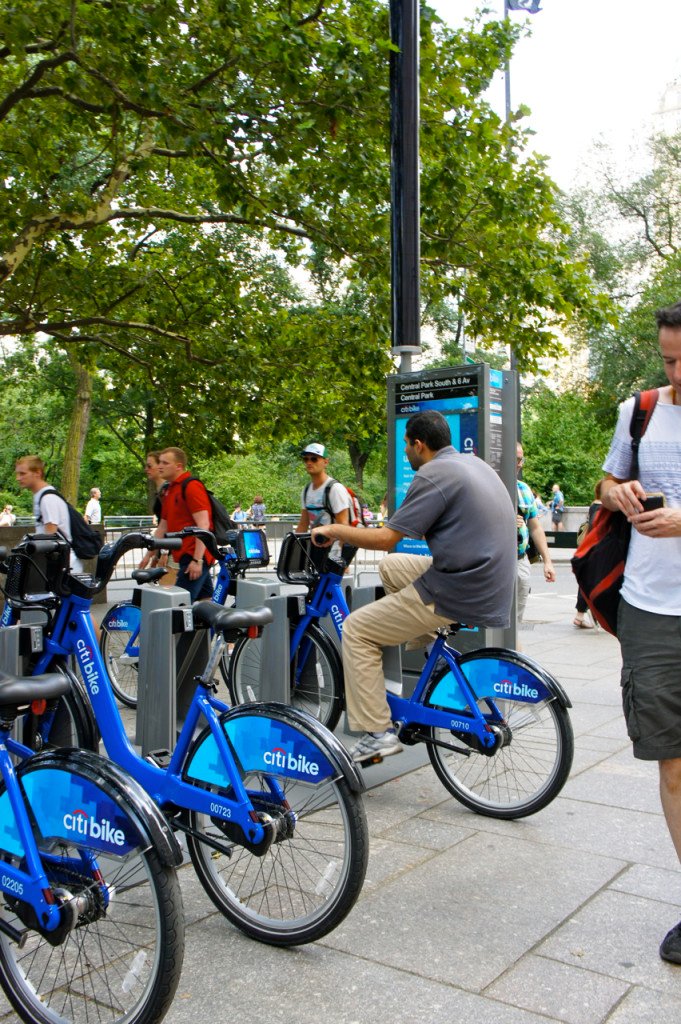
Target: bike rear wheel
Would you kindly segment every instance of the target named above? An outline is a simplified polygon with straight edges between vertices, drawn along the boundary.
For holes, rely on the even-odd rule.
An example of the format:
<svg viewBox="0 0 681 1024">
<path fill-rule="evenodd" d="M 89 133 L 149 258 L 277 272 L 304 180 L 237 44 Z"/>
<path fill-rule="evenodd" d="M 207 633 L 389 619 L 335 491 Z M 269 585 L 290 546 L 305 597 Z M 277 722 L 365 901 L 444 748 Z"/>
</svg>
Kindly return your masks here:
<svg viewBox="0 0 681 1024">
<path fill-rule="evenodd" d="M 505 742 L 491 755 L 480 752 L 471 744 L 471 735 L 435 728 L 430 730 L 432 740 L 465 747 L 466 752 L 458 752 L 433 744 L 427 745 L 430 760 L 440 781 L 459 802 L 480 814 L 502 819 L 514 819 L 535 813 L 550 803 L 559 793 L 568 777 L 574 753 L 574 739 L 568 712 L 555 698 L 534 704 L 506 698 L 495 698 L 493 704 L 502 716 Z M 482 712 L 493 724 L 492 705 L 481 699 L 478 704 Z M 448 670 L 444 668 L 435 675 L 426 697 L 426 704 L 435 687 Z"/>
<path fill-rule="evenodd" d="M 315 623 L 309 623 L 290 667 L 291 705 L 307 712 L 332 731 L 338 723 L 344 706 L 344 688 L 342 662 L 334 642 L 323 629 Z M 245 637 L 238 642 L 231 656 L 227 683 L 232 704 L 240 704 L 262 700 L 260 671 L 262 654 L 262 638 L 250 639 Z"/>
<path fill-rule="evenodd" d="M 132 639 L 139 634 L 139 630 L 116 629 L 108 630 L 103 621 L 100 636 L 100 649 L 115 696 L 125 706 L 133 709 L 137 707 L 138 697 L 138 654 L 129 653 L 128 648 Z M 109 614 L 115 613 L 116 607 Z"/>
<path fill-rule="evenodd" d="M 317 940 L 335 928 L 354 905 L 363 884 L 368 858 L 368 831 L 361 799 L 343 779 L 329 780 L 326 784 L 312 785 L 271 774 L 285 794 L 289 809 L 273 801 L 266 775 L 251 773 L 244 780 L 256 809 L 275 818 L 285 815 L 289 826 L 261 858 L 230 841 L 224 834 L 220 820 L 195 812 L 189 813 L 189 824 L 196 834 L 187 836 L 189 852 L 197 874 L 207 894 L 224 915 L 245 933 L 262 942 L 280 946 L 296 945 Z"/>
<path fill-rule="evenodd" d="M 162 866 L 153 850 L 136 850 L 124 858 L 97 855 L 109 901 L 105 913 L 102 909 L 102 888 L 83 858 L 81 871 L 74 870 L 72 858 L 79 858 L 78 849 L 61 843 L 58 856 L 52 851 L 43 855 L 43 864 L 53 888 L 68 892 L 66 902 L 78 900 L 77 923 L 58 946 L 51 945 L 36 929 L 30 929 L 22 948 L 0 931 L 0 985 L 19 1016 L 29 1024 L 155 1024 L 163 1019 L 172 1001 L 181 973 L 184 939 L 184 925 L 179 885 L 175 871 Z M 6 922 L 23 931 L 27 905 L 5 894 L 0 905 L 0 913 Z"/>
</svg>

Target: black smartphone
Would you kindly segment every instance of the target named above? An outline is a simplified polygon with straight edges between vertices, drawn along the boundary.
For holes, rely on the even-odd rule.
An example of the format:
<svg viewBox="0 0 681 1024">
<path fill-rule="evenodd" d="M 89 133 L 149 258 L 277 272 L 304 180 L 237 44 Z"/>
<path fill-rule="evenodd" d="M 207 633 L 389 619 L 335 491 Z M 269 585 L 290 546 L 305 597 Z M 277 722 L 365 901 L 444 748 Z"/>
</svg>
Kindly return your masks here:
<svg viewBox="0 0 681 1024">
<path fill-rule="evenodd" d="M 641 504 L 643 505 L 643 510 L 647 512 L 661 508 L 666 505 L 666 500 L 664 494 L 661 492 L 647 494 L 646 498 L 641 500 Z"/>
</svg>

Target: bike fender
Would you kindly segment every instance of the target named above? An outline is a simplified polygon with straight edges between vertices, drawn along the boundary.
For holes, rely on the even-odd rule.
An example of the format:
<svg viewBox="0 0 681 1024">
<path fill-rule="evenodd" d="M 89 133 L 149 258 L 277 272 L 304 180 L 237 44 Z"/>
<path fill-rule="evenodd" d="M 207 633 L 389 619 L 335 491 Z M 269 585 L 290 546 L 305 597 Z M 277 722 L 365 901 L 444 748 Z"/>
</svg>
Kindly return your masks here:
<svg viewBox="0 0 681 1024">
<path fill-rule="evenodd" d="M 495 692 L 496 696 L 512 695 L 526 700 L 522 691 L 523 683 L 531 684 L 532 677 L 538 681 L 563 708 L 568 709 L 572 707 L 571 701 L 560 683 L 545 669 L 532 659 L 519 652 L 504 648 L 486 648 L 470 652 L 460 657 L 459 662 L 462 671 L 466 674 L 466 666 L 478 661 L 497 662 L 496 668 L 499 676 L 511 689 Z M 514 685 L 520 686 L 520 692 L 513 692 Z"/>
<path fill-rule="evenodd" d="M 169 867 L 179 867 L 183 859 L 181 848 L 165 816 L 142 787 L 116 764 L 92 752 L 78 749 L 57 749 L 43 752 L 23 762 L 17 770 L 30 801 L 31 775 L 38 766 L 42 769 L 35 777 L 37 782 L 42 778 L 46 782 L 53 780 L 55 786 L 46 800 L 44 791 L 40 793 L 33 809 L 42 835 L 63 835 L 71 839 L 78 833 L 87 834 L 90 841 L 99 839 L 102 852 L 123 852 L 127 846 L 132 848 L 153 846 L 162 862 Z M 54 769 L 54 776 L 47 775 L 48 769 Z"/>
<path fill-rule="evenodd" d="M 141 620 L 141 609 L 129 603 L 121 603 L 111 607 L 102 620 L 100 627 L 108 632 L 123 631 L 132 632 L 139 628 Z"/>
<path fill-rule="evenodd" d="M 239 768 L 246 773 L 253 771 L 282 774 L 294 780 L 315 785 L 341 774 L 353 792 L 362 792 L 366 786 L 358 769 L 339 740 L 308 713 L 277 702 L 243 704 L 229 710 L 220 719 Z M 187 779 L 224 787 L 229 784 L 213 738 L 209 733 L 203 742 L 193 751 L 185 772 Z"/>
</svg>

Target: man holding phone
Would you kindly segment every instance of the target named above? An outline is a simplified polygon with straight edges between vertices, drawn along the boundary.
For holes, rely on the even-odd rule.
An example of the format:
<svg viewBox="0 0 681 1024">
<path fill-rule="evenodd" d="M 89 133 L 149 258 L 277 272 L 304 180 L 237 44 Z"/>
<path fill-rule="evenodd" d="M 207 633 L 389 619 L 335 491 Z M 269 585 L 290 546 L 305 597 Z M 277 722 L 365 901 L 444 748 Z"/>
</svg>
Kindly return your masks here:
<svg viewBox="0 0 681 1024">
<path fill-rule="evenodd" d="M 658 400 L 639 448 L 639 480 L 626 479 L 631 467 L 631 423 L 634 398 L 622 403 L 615 432 L 604 467 L 607 474 L 600 495 L 606 508 L 623 511 L 633 526 L 620 601 L 617 629 L 623 660 L 621 681 L 624 712 L 635 758 L 658 761 L 661 800 L 666 822 L 678 857 L 681 862 L 681 301 L 656 313 L 658 340 L 669 387 L 660 387 Z M 681 965 L 681 921 L 665 937 L 659 950 L 662 959 Z"/>
</svg>

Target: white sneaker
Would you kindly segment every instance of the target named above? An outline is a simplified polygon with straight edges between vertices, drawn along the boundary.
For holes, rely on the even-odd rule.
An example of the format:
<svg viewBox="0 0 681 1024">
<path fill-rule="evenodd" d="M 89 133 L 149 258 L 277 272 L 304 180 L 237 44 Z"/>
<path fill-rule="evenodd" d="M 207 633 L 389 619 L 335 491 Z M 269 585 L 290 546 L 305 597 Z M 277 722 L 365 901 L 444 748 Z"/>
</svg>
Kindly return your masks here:
<svg viewBox="0 0 681 1024">
<path fill-rule="evenodd" d="M 384 757 L 402 752 L 403 748 L 395 731 L 391 729 L 380 733 L 365 733 L 358 741 L 352 749 L 350 753 L 353 760 L 358 761 L 377 755 Z"/>
</svg>

